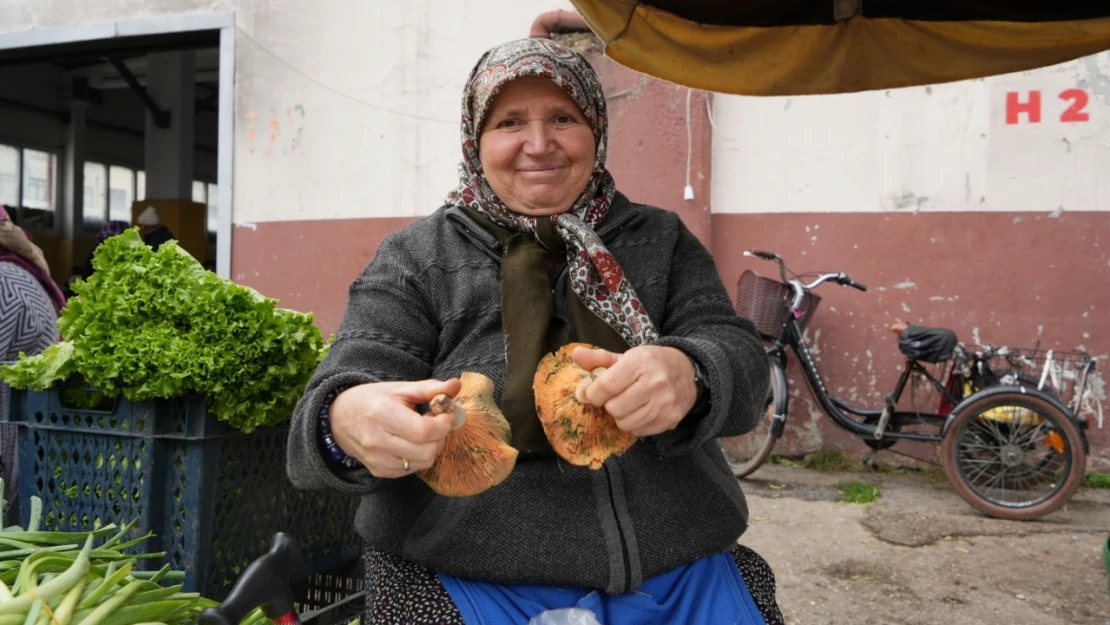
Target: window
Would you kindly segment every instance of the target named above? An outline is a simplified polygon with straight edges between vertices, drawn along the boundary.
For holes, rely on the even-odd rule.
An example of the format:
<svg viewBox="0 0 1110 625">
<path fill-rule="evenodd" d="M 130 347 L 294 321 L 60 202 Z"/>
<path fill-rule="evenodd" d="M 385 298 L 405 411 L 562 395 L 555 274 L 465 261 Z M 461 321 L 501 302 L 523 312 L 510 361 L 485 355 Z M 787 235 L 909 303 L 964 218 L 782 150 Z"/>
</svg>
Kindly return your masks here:
<svg viewBox="0 0 1110 625">
<path fill-rule="evenodd" d="M 0 145 L 0 204 L 12 207 L 18 207 L 20 203 L 19 177 L 20 173 L 20 151 L 16 148 L 8 146 Z"/>
<path fill-rule="evenodd" d="M 109 208 L 109 219 L 131 222 L 131 206 L 135 196 L 134 184 L 135 178 L 133 170 L 119 166 L 111 166 L 109 170 L 109 196 L 108 200 Z"/>
<path fill-rule="evenodd" d="M 14 221 L 29 230 L 49 231 L 54 229 L 59 186 L 58 173 L 58 155 L 52 152 L 0 144 L 0 202 L 9 208 L 8 213 Z"/>
<path fill-rule="evenodd" d="M 57 156 L 52 153 L 24 148 L 22 162 L 22 222 L 30 227 L 31 223 L 40 228 L 52 228 L 54 223 L 54 215 L 56 207 L 57 174 Z"/>
<path fill-rule="evenodd" d="M 145 191 L 146 187 L 145 172 L 141 170 L 136 173 L 136 201 L 141 201 L 146 199 Z"/>
<path fill-rule="evenodd" d="M 103 224 L 107 214 L 107 191 L 108 187 L 107 168 L 102 164 L 91 162 L 84 162 L 83 214 L 82 220 L 86 230 L 98 230 Z"/>
</svg>

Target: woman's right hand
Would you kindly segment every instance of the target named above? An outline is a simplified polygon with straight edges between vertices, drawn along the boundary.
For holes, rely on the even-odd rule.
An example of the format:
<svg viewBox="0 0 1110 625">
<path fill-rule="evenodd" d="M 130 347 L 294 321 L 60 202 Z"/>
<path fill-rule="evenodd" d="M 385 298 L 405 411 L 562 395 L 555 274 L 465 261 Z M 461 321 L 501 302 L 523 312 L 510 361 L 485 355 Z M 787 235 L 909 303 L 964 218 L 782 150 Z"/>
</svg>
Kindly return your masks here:
<svg viewBox="0 0 1110 625">
<path fill-rule="evenodd" d="M 436 396 L 442 394 L 453 397 L 459 393 L 462 383 L 457 378 L 446 381 L 428 380 L 412 382 L 384 382 L 359 385 L 340 393 L 333 402 L 329 414 L 330 427 L 336 442 L 346 454 L 359 460 L 376 478 L 397 478 L 431 467 L 441 449 L 454 421 L 454 414 L 422 415 L 413 410 L 416 405 L 427 404 Z"/>
</svg>

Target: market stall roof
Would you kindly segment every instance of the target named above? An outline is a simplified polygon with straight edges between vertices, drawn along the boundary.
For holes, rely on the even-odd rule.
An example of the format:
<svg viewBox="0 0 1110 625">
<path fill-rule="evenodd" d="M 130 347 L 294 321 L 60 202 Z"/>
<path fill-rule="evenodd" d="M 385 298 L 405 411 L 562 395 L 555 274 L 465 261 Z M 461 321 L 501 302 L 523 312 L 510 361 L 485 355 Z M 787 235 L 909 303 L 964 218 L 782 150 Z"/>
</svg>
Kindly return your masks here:
<svg viewBox="0 0 1110 625">
<path fill-rule="evenodd" d="M 698 89 L 746 95 L 796 95 L 851 92 L 938 83 L 1022 71 L 1064 62 L 1110 49 L 1110 0 L 790 0 L 571 0 L 606 47 L 606 54 L 621 64 L 653 76 Z"/>
</svg>

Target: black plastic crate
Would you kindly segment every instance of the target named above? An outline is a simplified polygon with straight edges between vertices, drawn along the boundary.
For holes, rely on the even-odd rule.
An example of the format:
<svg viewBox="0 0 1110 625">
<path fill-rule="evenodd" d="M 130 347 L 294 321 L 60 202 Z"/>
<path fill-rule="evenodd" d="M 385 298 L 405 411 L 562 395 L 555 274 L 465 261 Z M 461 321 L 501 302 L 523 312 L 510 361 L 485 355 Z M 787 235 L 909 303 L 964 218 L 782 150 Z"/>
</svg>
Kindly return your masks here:
<svg viewBox="0 0 1110 625">
<path fill-rule="evenodd" d="M 298 538 L 306 563 L 291 578 L 302 579 L 359 560 L 360 542 L 352 523 L 358 499 L 329 492 L 295 490 L 285 474 L 288 425 L 260 429 L 247 435 L 230 428 L 206 411 L 202 398 L 194 397 L 133 402 L 121 397 L 90 410 L 62 403 L 62 391 L 88 393 L 92 390 L 77 384 L 44 392 L 11 390 L 10 420 L 19 425 L 19 500 L 28 501 L 32 495 L 43 499 L 43 529 L 69 531 L 86 530 L 112 522 L 121 524 L 135 519 L 134 538 L 154 531 L 155 537 L 143 545 L 146 551 L 167 551 L 165 559 L 142 562 L 150 570 L 167 564 L 186 572 L 185 589 L 220 600 L 249 563 L 268 550 L 269 537 L 280 530 Z M 22 524 L 29 520 L 29 509 L 19 511 Z"/>
<path fill-rule="evenodd" d="M 362 616 L 365 607 L 364 572 L 360 558 L 351 564 L 314 575 L 306 580 L 294 585 L 294 591 L 304 625 L 345 625 Z"/>
</svg>

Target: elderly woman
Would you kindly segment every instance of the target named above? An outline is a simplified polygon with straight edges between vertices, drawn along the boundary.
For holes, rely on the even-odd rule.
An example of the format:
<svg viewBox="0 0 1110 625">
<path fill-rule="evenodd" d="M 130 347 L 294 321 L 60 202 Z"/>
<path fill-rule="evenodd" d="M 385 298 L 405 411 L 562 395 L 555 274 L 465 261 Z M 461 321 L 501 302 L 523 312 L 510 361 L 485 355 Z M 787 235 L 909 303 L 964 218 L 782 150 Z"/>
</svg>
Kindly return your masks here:
<svg viewBox="0 0 1110 625">
<path fill-rule="evenodd" d="M 391 235 L 350 288 L 348 308 L 329 354 L 316 371 L 296 412 L 289 444 L 289 476 L 301 488 L 329 488 L 363 497 L 355 522 L 366 547 L 367 623 L 524 623 L 542 611 L 574 607 L 589 609 L 604 623 L 780 623 L 771 571 L 762 558 L 736 542 L 747 526 L 747 504 L 714 439 L 751 430 L 769 387 L 766 357 L 752 323 L 736 316 L 708 252 L 673 213 L 629 202 L 606 171 L 606 101 L 596 74 L 581 55 L 546 39 L 530 39 L 506 43 L 483 54 L 466 84 L 462 109 L 462 157 L 459 186 L 437 212 Z M 495 381 L 497 399 L 510 425 L 518 463 L 504 483 L 474 497 L 445 499 L 412 474 L 431 466 L 451 426 L 451 417 L 421 415 L 420 408 L 439 393 L 457 394 L 462 371 L 478 371 Z M 576 349 L 573 358 L 584 368 L 608 367 L 587 391 L 586 400 L 607 410 L 622 430 L 646 439 L 595 471 L 570 465 L 556 457 L 537 417 L 531 381 L 542 356 L 577 340 L 603 349 Z"/>
</svg>

